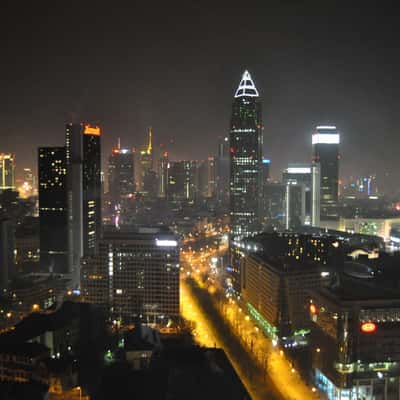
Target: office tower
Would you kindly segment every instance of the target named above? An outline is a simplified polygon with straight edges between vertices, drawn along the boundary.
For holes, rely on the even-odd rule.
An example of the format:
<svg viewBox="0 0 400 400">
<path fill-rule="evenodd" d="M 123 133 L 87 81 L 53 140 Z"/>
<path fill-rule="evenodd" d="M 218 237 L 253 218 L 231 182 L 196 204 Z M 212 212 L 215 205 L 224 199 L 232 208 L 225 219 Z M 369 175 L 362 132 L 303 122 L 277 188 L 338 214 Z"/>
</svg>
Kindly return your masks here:
<svg viewBox="0 0 400 400">
<path fill-rule="evenodd" d="M 0 190 L 15 190 L 15 154 L 7 153 L 0 153 Z"/>
<path fill-rule="evenodd" d="M 280 183 L 268 183 L 263 185 L 262 212 L 262 225 L 264 230 L 268 230 L 273 229 L 281 230 L 285 229 L 286 221 L 285 223 L 286 217 L 285 213 L 286 211 L 285 201 L 286 199 L 286 184 Z"/>
<path fill-rule="evenodd" d="M 218 202 L 222 205 L 228 205 L 229 195 L 229 186 L 230 164 L 229 141 L 229 137 L 220 137 L 218 141 L 218 153 L 216 159 L 216 193 Z"/>
<path fill-rule="evenodd" d="M 133 197 L 135 191 L 134 170 L 134 153 L 129 149 L 120 147 L 120 143 L 118 146 L 112 150 L 108 163 L 108 177 L 109 193 L 111 204 L 112 217 L 120 219 L 119 223 L 123 223 L 130 199 Z"/>
<path fill-rule="evenodd" d="M 182 202 L 191 203 L 195 202 L 197 182 L 197 161 L 177 161 L 170 163 L 168 182 L 168 200 L 174 202 Z"/>
<path fill-rule="evenodd" d="M 400 318 L 399 314 L 400 302 L 398 290 L 382 286 L 382 280 L 374 279 L 370 268 L 366 265 L 352 262 L 345 264 L 345 273 L 333 285 L 314 290 L 309 292 L 308 312 L 309 318 L 312 322 L 311 343 L 312 367 L 314 382 L 325 398 L 333 400 L 346 399 L 378 399 L 387 400 L 400 398 L 400 374 L 398 366 L 400 362 Z M 357 268 L 357 272 L 348 268 L 348 264 Z"/>
<path fill-rule="evenodd" d="M 124 322 L 132 322 L 140 318 L 143 322 L 158 323 L 167 322 L 170 317 L 176 319 L 179 315 L 179 242 L 178 237 L 168 230 L 160 228 L 139 228 L 135 230 L 106 231 L 100 243 L 100 250 L 97 256 L 84 258 L 82 262 L 82 295 L 86 301 L 103 305 L 109 309 L 112 318 Z"/>
<path fill-rule="evenodd" d="M 167 197 L 168 177 L 169 163 L 168 152 L 166 151 L 165 150 L 159 160 L 159 191 L 158 193 L 159 197 L 164 199 Z"/>
<path fill-rule="evenodd" d="M 319 209 L 320 189 L 319 163 L 315 164 L 289 164 L 288 168 L 284 170 L 282 178 L 283 183 L 288 184 L 300 185 L 304 186 L 305 196 L 305 209 L 304 224 L 315 226 L 319 226 L 319 217 L 320 211 Z"/>
<path fill-rule="evenodd" d="M 208 160 L 203 160 L 198 162 L 198 167 L 197 188 L 197 192 L 200 197 L 204 199 L 210 199 L 215 197 L 216 191 L 216 162 L 214 157 L 208 157 Z"/>
<path fill-rule="evenodd" d="M 39 196 L 39 221 L 40 227 L 39 231 L 40 243 L 40 263 L 43 270 L 51 272 L 64 273 L 69 272 L 68 263 L 68 220 L 67 197 L 67 180 L 66 157 L 66 151 L 65 147 L 40 147 L 38 151 Z"/>
<path fill-rule="evenodd" d="M 101 233 L 101 180 L 100 176 L 101 166 L 101 154 L 100 139 L 101 131 L 99 127 L 86 124 L 76 124 L 68 123 L 66 127 L 66 150 L 67 172 L 68 207 L 70 271 L 75 285 L 79 284 L 80 257 L 96 253 L 98 241 Z"/>
<path fill-rule="evenodd" d="M 338 195 L 339 173 L 339 150 L 340 136 L 335 126 L 318 126 L 312 136 L 313 158 L 313 164 L 319 163 L 320 167 L 320 220 L 334 220 L 338 219 Z"/>
<path fill-rule="evenodd" d="M 0 215 L 0 287 L 1 293 L 8 288 L 9 281 L 13 274 L 14 270 L 14 261 L 15 239 L 15 228 L 14 224 L 11 220 L 7 218 L 2 218 Z"/>
<path fill-rule="evenodd" d="M 308 313 L 304 305 L 308 298 L 309 290 L 318 288 L 330 281 L 330 271 L 340 268 L 344 263 L 343 244 L 340 240 L 327 234 L 319 234 L 277 233 L 261 233 L 254 237 L 246 238 L 233 244 L 234 252 L 241 259 L 237 262 L 242 265 L 246 272 L 242 278 L 242 302 L 247 308 L 246 312 L 258 322 L 265 335 L 287 347 L 298 347 L 307 345 L 309 331 L 311 324 Z"/>
<path fill-rule="evenodd" d="M 300 184 L 291 184 L 286 184 L 285 205 L 285 229 L 290 230 L 288 229 L 295 230 L 304 225 L 305 215 L 305 207 L 306 203 L 305 194 L 305 189 L 304 185 Z"/>
<path fill-rule="evenodd" d="M 243 237 L 257 233 L 260 229 L 260 213 L 262 146 L 262 135 L 261 104 L 257 90 L 248 71 L 245 71 L 235 95 L 232 110 L 230 137 L 230 201 L 231 233 L 232 237 Z"/>
<path fill-rule="evenodd" d="M 261 167 L 262 169 L 262 185 L 268 184 L 270 180 L 270 167 L 271 161 L 268 159 L 263 158 Z"/>
<path fill-rule="evenodd" d="M 143 189 L 145 178 L 149 171 L 153 170 L 153 154 L 152 133 L 152 129 L 150 126 L 148 129 L 148 143 L 143 150 L 140 151 L 140 174 L 141 186 Z"/>
</svg>

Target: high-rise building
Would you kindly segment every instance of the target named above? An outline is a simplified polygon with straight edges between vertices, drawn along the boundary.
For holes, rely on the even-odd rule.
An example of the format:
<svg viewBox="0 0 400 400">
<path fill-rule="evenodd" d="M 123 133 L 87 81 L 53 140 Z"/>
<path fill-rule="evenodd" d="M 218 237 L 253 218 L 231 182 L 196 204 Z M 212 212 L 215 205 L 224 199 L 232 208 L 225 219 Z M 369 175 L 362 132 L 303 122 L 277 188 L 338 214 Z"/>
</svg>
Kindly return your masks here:
<svg viewBox="0 0 400 400">
<path fill-rule="evenodd" d="M 158 193 L 159 197 L 165 199 L 167 196 L 168 179 L 169 163 L 168 152 L 166 151 L 165 150 L 159 160 L 159 191 Z"/>
<path fill-rule="evenodd" d="M 387 400 L 400 398 L 400 299 L 398 290 L 393 287 L 385 287 L 381 279 L 374 279 L 374 272 L 369 266 L 357 262 L 345 263 L 344 272 L 332 285 L 310 290 L 308 306 L 309 317 L 312 322 L 311 341 L 312 368 L 315 384 L 327 400 L 351 399 L 378 399 Z"/>
<path fill-rule="evenodd" d="M 2 291 L 8 289 L 9 281 L 12 276 L 14 272 L 14 261 L 15 239 L 15 226 L 12 220 L 0 217 L 0 290 Z"/>
<path fill-rule="evenodd" d="M 204 199 L 209 199 L 214 198 L 216 191 L 216 162 L 214 157 L 208 157 L 207 161 L 206 159 L 198 162 L 197 192 L 200 197 Z"/>
<path fill-rule="evenodd" d="M 150 126 L 148 129 L 148 143 L 143 150 L 140 151 L 140 178 L 141 182 L 140 182 L 143 189 L 145 178 L 145 177 L 149 172 L 153 170 L 153 152 L 152 133 L 152 129 Z"/>
<path fill-rule="evenodd" d="M 338 219 L 338 198 L 339 176 L 339 150 L 340 136 L 335 126 L 318 126 L 312 136 L 313 158 L 313 164 L 319 163 L 320 167 L 320 220 L 334 220 Z"/>
<path fill-rule="evenodd" d="M 111 205 L 111 211 L 114 218 L 118 218 L 120 223 L 124 223 L 124 218 L 128 208 L 128 204 L 135 191 L 134 170 L 134 154 L 132 150 L 125 148 L 121 148 L 118 143 L 118 146 L 112 150 L 108 164 L 108 180 L 109 194 Z"/>
<path fill-rule="evenodd" d="M 168 200 L 174 202 L 182 202 L 193 203 L 196 197 L 197 177 L 197 161 L 177 161 L 170 163 L 168 182 Z"/>
<path fill-rule="evenodd" d="M 248 71 L 245 71 L 235 94 L 233 102 L 230 135 L 230 201 L 231 233 L 232 237 L 244 237 L 257 233 L 260 229 L 261 168 L 262 160 L 262 134 L 261 103 L 259 99 L 259 94 Z"/>
<path fill-rule="evenodd" d="M 289 164 L 288 168 L 284 170 L 282 177 L 283 184 L 300 185 L 304 186 L 305 202 L 305 214 L 303 223 L 307 225 L 319 226 L 319 217 L 320 211 L 319 206 L 320 200 L 320 186 L 319 164 Z"/>
<path fill-rule="evenodd" d="M 66 151 L 67 173 L 68 203 L 69 245 L 70 267 L 74 284 L 79 284 L 80 257 L 96 253 L 98 243 L 101 233 L 101 156 L 100 138 L 101 132 L 100 127 L 87 124 L 74 124 L 68 123 L 66 127 Z"/>
<path fill-rule="evenodd" d="M 221 137 L 218 141 L 218 153 L 216 159 L 216 193 L 218 202 L 222 205 L 228 205 L 229 195 L 229 184 L 230 164 L 229 141 L 229 137 Z"/>
<path fill-rule="evenodd" d="M 270 167 L 271 161 L 268 159 L 263 158 L 262 163 L 262 185 L 268 184 L 270 180 Z"/>
<path fill-rule="evenodd" d="M 0 153 L 0 190 L 15 190 L 15 154 L 7 153 Z"/>
<path fill-rule="evenodd" d="M 106 231 L 100 243 L 100 250 L 97 256 L 84 258 L 82 262 L 82 295 L 87 302 L 101 304 L 108 309 L 113 319 L 129 322 L 139 319 L 145 322 L 158 323 L 167 322 L 169 318 L 177 318 L 179 314 L 179 238 L 168 230 L 157 228 L 140 228 L 135 231 L 126 231 L 122 229 L 117 231 Z"/>
<path fill-rule="evenodd" d="M 67 198 L 67 180 L 66 157 L 66 151 L 65 147 L 40 147 L 38 151 L 39 194 L 40 254 L 40 264 L 43 269 L 50 272 L 64 273 L 68 273 L 68 221 Z"/>
</svg>

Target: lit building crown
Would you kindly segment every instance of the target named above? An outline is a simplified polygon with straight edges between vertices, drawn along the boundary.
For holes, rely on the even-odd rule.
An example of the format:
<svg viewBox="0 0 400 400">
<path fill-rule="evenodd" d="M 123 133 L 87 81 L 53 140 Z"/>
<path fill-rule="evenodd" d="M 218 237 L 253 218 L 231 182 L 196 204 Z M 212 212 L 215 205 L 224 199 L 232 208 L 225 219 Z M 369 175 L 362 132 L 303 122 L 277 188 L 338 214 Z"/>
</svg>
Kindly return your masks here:
<svg viewBox="0 0 400 400">
<path fill-rule="evenodd" d="M 259 94 L 251 77 L 250 73 L 246 70 L 243 74 L 239 85 L 237 89 L 234 97 L 236 98 L 241 97 L 259 97 Z"/>
</svg>

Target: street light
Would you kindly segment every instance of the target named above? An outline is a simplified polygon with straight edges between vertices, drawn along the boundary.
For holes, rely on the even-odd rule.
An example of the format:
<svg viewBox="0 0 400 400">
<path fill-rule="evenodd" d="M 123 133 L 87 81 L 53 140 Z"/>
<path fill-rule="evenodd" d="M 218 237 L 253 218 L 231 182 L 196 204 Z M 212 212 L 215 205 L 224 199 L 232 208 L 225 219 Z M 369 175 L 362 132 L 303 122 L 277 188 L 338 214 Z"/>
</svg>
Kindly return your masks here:
<svg viewBox="0 0 400 400">
<path fill-rule="evenodd" d="M 77 386 L 75 389 L 79 390 L 79 399 L 82 400 L 82 390 L 81 386 Z"/>
</svg>

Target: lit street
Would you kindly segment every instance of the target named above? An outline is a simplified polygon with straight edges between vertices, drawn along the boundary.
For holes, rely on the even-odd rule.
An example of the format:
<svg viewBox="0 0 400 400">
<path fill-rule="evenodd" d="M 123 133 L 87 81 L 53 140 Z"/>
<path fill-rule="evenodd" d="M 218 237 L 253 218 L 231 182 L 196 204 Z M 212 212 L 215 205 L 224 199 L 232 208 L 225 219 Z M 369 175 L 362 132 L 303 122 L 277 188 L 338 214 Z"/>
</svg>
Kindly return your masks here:
<svg viewBox="0 0 400 400">
<path fill-rule="evenodd" d="M 206 248 L 199 252 L 189 251 L 182 251 L 182 265 L 186 266 L 182 272 L 184 278 L 193 277 L 186 281 L 182 278 L 181 285 L 181 301 L 183 318 L 197 322 L 194 334 L 198 343 L 207 346 L 212 346 L 216 345 L 224 349 L 252 397 L 257 398 L 301 400 L 306 399 L 319 399 L 315 389 L 306 385 L 285 355 L 278 347 L 274 347 L 270 339 L 265 336 L 241 307 L 232 300 L 221 297 L 219 282 L 209 267 L 211 258 L 221 254 L 227 247 L 221 246 L 218 250 Z"/>
</svg>

